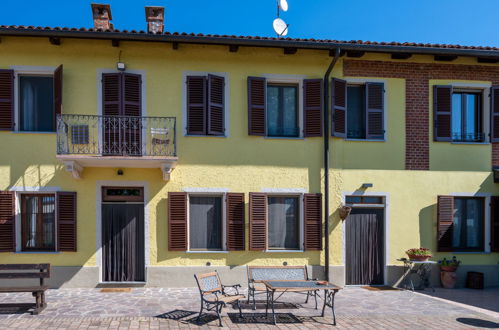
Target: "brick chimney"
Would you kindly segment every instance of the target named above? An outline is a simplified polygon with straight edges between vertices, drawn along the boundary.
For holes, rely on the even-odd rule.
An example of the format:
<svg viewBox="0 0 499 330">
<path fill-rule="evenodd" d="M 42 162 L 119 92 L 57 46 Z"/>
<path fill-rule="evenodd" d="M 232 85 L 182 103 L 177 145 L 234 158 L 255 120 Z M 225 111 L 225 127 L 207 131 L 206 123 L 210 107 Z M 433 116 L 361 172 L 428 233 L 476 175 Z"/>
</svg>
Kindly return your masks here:
<svg viewBox="0 0 499 330">
<path fill-rule="evenodd" d="M 111 9 L 109 4 L 96 4 L 92 3 L 91 5 L 93 17 L 94 29 L 110 30 L 114 30 L 113 24 L 110 22 L 112 19 Z"/>
<path fill-rule="evenodd" d="M 163 33 L 164 29 L 164 7 L 154 6 L 147 6 L 145 7 L 147 26 L 147 31 L 150 33 Z"/>
</svg>

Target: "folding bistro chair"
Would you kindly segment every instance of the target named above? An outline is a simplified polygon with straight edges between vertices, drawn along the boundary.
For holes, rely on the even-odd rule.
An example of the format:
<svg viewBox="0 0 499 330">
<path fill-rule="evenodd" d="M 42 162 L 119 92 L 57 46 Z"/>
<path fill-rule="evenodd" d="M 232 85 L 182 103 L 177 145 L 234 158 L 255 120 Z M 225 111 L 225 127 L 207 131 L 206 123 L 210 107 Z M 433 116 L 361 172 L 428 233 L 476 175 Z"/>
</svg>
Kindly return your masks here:
<svg viewBox="0 0 499 330">
<path fill-rule="evenodd" d="M 239 294 L 238 288 L 242 287 L 238 284 L 234 285 L 223 285 L 217 272 L 217 271 L 208 273 L 194 275 L 200 292 L 201 300 L 201 306 L 199 315 L 197 321 L 199 322 L 204 309 L 211 311 L 215 310 L 221 327 L 223 326 L 221 318 L 221 314 L 222 308 L 229 304 L 236 302 L 239 309 L 239 316 L 242 317 L 240 302 L 241 299 L 245 299 L 244 295 Z M 230 294 L 226 292 L 226 288 L 232 288 L 235 290 L 235 294 Z"/>
</svg>

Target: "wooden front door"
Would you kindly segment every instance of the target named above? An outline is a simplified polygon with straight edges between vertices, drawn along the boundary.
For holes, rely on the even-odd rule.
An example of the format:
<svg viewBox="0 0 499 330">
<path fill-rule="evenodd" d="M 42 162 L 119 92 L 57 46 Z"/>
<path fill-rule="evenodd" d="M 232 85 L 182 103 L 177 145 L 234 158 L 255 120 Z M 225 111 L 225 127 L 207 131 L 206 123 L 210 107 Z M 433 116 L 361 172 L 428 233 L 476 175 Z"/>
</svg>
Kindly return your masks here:
<svg viewBox="0 0 499 330">
<path fill-rule="evenodd" d="M 349 216 L 345 221 L 346 257 L 346 285 L 384 285 L 384 208 L 354 208 Z"/>
<path fill-rule="evenodd" d="M 107 155 L 142 156 L 142 130 L 144 126 L 142 116 L 141 76 L 136 74 L 124 73 L 110 73 L 102 75 L 103 99 L 103 116 L 102 120 L 103 130 L 103 155 Z"/>
</svg>

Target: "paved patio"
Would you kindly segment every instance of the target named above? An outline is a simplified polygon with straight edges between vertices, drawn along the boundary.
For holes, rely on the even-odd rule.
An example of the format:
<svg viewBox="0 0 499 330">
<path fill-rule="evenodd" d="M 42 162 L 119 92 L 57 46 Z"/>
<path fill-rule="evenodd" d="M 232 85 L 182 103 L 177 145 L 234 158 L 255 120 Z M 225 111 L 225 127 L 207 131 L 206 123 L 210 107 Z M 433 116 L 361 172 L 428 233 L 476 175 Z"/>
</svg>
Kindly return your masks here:
<svg viewBox="0 0 499 330">
<path fill-rule="evenodd" d="M 218 323 L 212 315 L 205 316 L 200 323 L 195 322 L 199 306 L 199 292 L 193 288 L 178 289 L 168 288 L 135 288 L 128 292 L 103 292 L 99 289 L 67 289 L 49 290 L 47 294 L 48 307 L 41 315 L 35 316 L 25 313 L 27 307 L 22 303 L 32 303 L 33 299 L 30 294 L 0 294 L 0 329 L 22 328 L 39 329 L 123 329 L 127 328 L 142 329 L 216 327 Z M 336 299 L 336 309 L 338 328 L 361 329 L 369 328 L 436 329 L 446 328 L 465 329 L 476 327 L 499 328 L 499 314 L 494 310 L 499 310 L 499 289 L 480 290 L 438 290 L 434 295 L 439 296 L 452 295 L 456 297 L 469 296 L 470 301 L 485 301 L 483 306 L 490 306 L 486 311 L 476 306 L 469 308 L 458 301 L 454 302 L 431 297 L 429 291 L 422 293 L 413 293 L 409 291 L 372 291 L 357 287 L 349 287 L 341 290 Z M 278 327 L 283 328 L 330 328 L 331 311 L 327 310 L 325 318 L 318 317 L 320 310 L 315 310 L 313 301 L 304 305 L 304 295 L 289 294 L 281 299 L 286 302 L 278 305 Z M 266 328 L 273 327 L 265 316 L 264 303 L 259 303 L 255 312 L 247 304 L 243 305 L 243 319 L 239 318 L 235 309 L 230 308 L 224 309 L 224 324 L 232 328 Z M 8 308 L 6 304 L 17 304 Z"/>
</svg>

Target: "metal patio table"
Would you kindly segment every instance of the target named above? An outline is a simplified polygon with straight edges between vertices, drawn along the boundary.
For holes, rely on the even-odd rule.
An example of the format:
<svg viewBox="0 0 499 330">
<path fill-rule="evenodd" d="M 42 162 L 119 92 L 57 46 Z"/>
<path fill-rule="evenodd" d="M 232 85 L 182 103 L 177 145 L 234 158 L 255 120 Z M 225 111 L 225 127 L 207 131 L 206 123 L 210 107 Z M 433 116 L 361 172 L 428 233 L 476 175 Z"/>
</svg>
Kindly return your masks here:
<svg viewBox="0 0 499 330">
<path fill-rule="evenodd" d="M 431 288 L 435 292 L 434 287 L 430 284 L 431 270 L 431 266 L 438 263 L 435 261 L 429 261 L 431 260 L 423 261 L 419 261 L 411 260 L 404 258 L 397 260 L 404 262 L 404 276 L 409 276 L 407 280 L 410 282 L 410 288 L 414 291 L 415 289 L 419 290 L 423 290 L 426 288 Z M 419 278 L 421 284 L 417 287 L 414 286 L 414 283 L 410 276 L 415 273 Z"/>
<path fill-rule="evenodd" d="M 321 317 L 324 317 L 326 306 L 331 307 L 333 315 L 333 325 L 336 325 L 336 320 L 334 306 L 334 302 L 335 294 L 342 288 L 328 282 L 325 284 L 319 284 L 318 281 L 307 281 L 303 280 L 291 281 L 264 281 L 263 282 L 267 290 L 267 294 L 266 315 L 267 317 L 269 308 L 272 310 L 273 324 L 276 325 L 276 317 L 274 307 L 274 303 L 280 296 L 274 299 L 276 291 L 277 292 L 282 294 L 286 292 L 314 292 L 314 295 L 317 291 L 324 290 L 324 300 Z"/>
</svg>

